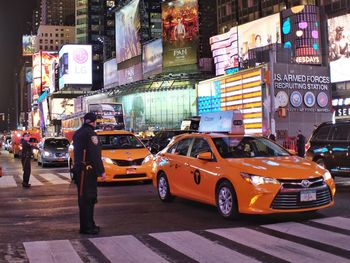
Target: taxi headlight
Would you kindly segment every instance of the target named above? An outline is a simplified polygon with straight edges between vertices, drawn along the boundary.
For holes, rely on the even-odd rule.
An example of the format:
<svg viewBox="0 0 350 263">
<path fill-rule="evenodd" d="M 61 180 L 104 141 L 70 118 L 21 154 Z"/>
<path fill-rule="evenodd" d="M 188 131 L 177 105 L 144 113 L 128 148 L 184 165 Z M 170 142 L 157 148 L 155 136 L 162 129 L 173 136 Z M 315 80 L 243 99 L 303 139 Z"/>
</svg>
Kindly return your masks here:
<svg viewBox="0 0 350 263">
<path fill-rule="evenodd" d="M 147 155 L 144 159 L 142 163 L 143 164 L 148 162 L 154 159 L 152 158 L 154 157 L 151 153 L 150 155 Z"/>
<path fill-rule="evenodd" d="M 45 157 L 49 157 L 52 156 L 52 153 L 47 151 L 44 151 L 44 155 Z"/>
<path fill-rule="evenodd" d="M 102 159 L 101 157 L 102 161 L 108 164 L 114 164 L 112 160 L 110 158 L 106 157 L 102 157 Z"/>
<path fill-rule="evenodd" d="M 325 181 L 332 179 L 332 176 L 330 172 L 328 171 L 326 171 L 323 175 L 324 182 Z"/>
<path fill-rule="evenodd" d="M 242 177 L 245 181 L 250 183 L 254 185 L 267 184 L 280 184 L 280 183 L 277 179 L 255 175 L 241 172 L 241 175 Z"/>
</svg>

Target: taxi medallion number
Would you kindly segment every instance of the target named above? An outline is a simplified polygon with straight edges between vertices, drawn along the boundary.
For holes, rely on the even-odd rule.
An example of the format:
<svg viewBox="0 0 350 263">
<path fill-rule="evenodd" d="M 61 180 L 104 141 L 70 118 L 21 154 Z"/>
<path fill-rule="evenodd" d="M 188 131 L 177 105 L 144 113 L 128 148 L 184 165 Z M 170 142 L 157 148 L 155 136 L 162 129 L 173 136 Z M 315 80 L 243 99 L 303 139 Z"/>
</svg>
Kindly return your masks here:
<svg viewBox="0 0 350 263">
<path fill-rule="evenodd" d="M 313 201 L 317 199 L 316 196 L 316 191 L 312 190 L 308 191 L 302 191 L 300 194 L 300 201 L 303 202 Z"/>
</svg>

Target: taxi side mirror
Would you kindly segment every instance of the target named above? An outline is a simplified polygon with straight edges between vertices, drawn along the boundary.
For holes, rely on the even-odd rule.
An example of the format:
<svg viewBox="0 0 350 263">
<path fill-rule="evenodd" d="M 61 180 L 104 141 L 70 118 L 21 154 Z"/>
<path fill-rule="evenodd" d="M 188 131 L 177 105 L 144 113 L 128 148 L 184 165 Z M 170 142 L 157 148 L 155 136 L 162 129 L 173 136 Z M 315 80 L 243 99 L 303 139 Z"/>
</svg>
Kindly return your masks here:
<svg viewBox="0 0 350 263">
<path fill-rule="evenodd" d="M 212 157 L 212 153 L 210 152 L 204 152 L 197 155 L 197 157 L 198 159 L 207 161 L 211 161 L 213 159 Z"/>
</svg>

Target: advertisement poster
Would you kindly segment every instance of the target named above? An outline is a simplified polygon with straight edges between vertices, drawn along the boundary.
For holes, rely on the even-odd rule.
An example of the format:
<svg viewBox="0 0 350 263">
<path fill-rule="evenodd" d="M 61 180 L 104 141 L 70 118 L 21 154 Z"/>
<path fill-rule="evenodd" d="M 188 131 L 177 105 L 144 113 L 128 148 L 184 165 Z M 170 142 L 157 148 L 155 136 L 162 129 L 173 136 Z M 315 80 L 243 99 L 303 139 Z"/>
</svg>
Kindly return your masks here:
<svg viewBox="0 0 350 263">
<path fill-rule="evenodd" d="M 118 70 L 118 74 L 119 84 L 122 85 L 130 83 L 137 81 L 142 80 L 142 64 L 140 63 L 127 68 L 126 69 Z"/>
<path fill-rule="evenodd" d="M 331 108 L 331 84 L 327 67 L 313 66 L 304 66 L 292 64 L 274 64 L 273 71 L 272 82 L 275 98 L 275 108 L 285 108 L 290 112 L 330 112 Z"/>
<path fill-rule="evenodd" d="M 32 73 L 32 67 L 26 67 L 25 70 L 25 75 L 26 83 L 32 83 L 33 76 Z"/>
<path fill-rule="evenodd" d="M 59 53 L 59 88 L 61 89 L 67 84 L 85 84 L 87 85 L 92 84 L 92 45 L 64 45 L 61 49 Z"/>
<path fill-rule="evenodd" d="M 118 71 L 117 60 L 118 59 L 114 58 L 110 60 L 109 60 L 104 63 L 104 87 L 107 88 L 118 85 L 119 84 L 118 77 Z"/>
<path fill-rule="evenodd" d="M 163 50 L 162 42 L 161 38 L 151 42 L 143 46 L 143 60 L 142 58 L 143 64 L 143 73 L 144 75 L 153 74 L 158 74 L 162 72 L 162 68 Z"/>
<path fill-rule="evenodd" d="M 140 30 L 141 26 L 140 22 L 139 7 L 140 0 L 132 0 L 129 4 L 125 6 L 121 9 L 116 12 L 115 17 L 116 30 L 115 32 L 116 40 L 116 53 L 117 63 L 122 62 L 136 56 L 141 55 Z"/>
<path fill-rule="evenodd" d="M 265 46 L 270 44 L 277 43 L 281 43 L 280 22 L 279 14 L 275 14 L 270 16 L 256 20 L 255 21 L 238 26 L 239 56 L 241 61 L 248 60 L 248 51 L 251 49 Z"/>
<path fill-rule="evenodd" d="M 216 72 L 216 75 L 224 75 L 226 69 L 235 68 L 239 66 L 238 51 L 238 27 L 232 27 L 229 32 L 211 37 L 210 40 L 211 50 L 213 55 Z"/>
<path fill-rule="evenodd" d="M 22 38 L 22 55 L 25 56 L 32 56 L 34 54 L 35 50 L 35 42 L 36 36 L 28 35 L 23 35 Z"/>
<path fill-rule="evenodd" d="M 197 63 L 198 37 L 198 0 L 176 0 L 162 3 L 162 23 L 163 27 L 162 31 L 163 37 L 163 66 L 168 67 L 195 64 Z"/>
<path fill-rule="evenodd" d="M 320 27 L 320 19 L 319 8 L 316 6 L 299 5 L 286 10 L 282 11 L 281 15 L 282 19 L 282 41 L 284 48 L 291 49 L 292 56 L 294 63 L 301 64 L 319 65 L 322 64 L 322 48 L 320 38 L 321 34 Z"/>
<path fill-rule="evenodd" d="M 329 56 L 331 75 L 331 82 L 334 83 L 338 82 L 349 81 L 350 79 L 349 69 L 350 65 L 350 14 L 333 18 L 328 20 L 329 44 Z"/>
</svg>

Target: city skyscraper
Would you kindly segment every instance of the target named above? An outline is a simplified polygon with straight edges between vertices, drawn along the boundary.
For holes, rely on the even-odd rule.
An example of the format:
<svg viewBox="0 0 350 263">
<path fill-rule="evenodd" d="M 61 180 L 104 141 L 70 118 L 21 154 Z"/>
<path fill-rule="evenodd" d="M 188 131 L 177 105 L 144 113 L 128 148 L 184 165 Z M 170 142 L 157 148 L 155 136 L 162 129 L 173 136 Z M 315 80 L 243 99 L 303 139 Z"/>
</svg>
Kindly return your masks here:
<svg viewBox="0 0 350 263">
<path fill-rule="evenodd" d="M 70 25 L 68 26 L 74 25 L 75 21 L 75 0 L 41 0 L 41 24 L 48 25 Z"/>
</svg>

